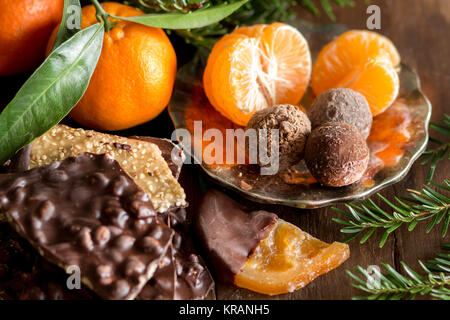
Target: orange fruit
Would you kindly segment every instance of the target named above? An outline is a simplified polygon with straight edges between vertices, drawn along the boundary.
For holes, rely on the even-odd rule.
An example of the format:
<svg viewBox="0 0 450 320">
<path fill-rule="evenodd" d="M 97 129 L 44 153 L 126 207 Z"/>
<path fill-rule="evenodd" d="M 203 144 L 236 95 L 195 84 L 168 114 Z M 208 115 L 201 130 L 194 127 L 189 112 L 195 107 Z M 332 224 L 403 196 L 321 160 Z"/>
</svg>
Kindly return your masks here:
<svg viewBox="0 0 450 320">
<path fill-rule="evenodd" d="M 176 55 L 173 46 L 162 29 L 144 26 L 136 23 L 117 20 L 111 20 L 116 24 L 109 32 L 105 33 L 101 55 L 87 90 L 82 98 L 70 114 L 73 119 L 84 126 L 95 129 L 109 131 L 126 129 L 146 122 L 158 116 L 168 104 L 172 93 L 177 67 Z M 140 11 L 132 7 L 113 2 L 105 2 L 101 4 L 105 11 L 114 15 L 127 17 L 141 15 Z M 98 22 L 96 18 L 96 11 L 93 5 L 89 5 L 82 8 L 82 29 Z M 57 30 L 55 29 L 48 46 L 48 51 L 52 47 Z"/>
<path fill-rule="evenodd" d="M 368 101 L 372 112 L 374 116 L 382 112 L 393 103 L 399 92 L 399 79 L 395 68 L 400 64 L 400 55 L 391 41 L 387 38 L 377 33 L 368 31 L 352 30 L 345 33 L 326 45 L 321 51 L 313 68 L 311 80 L 311 86 L 315 94 L 319 95 L 330 88 L 343 87 L 350 88 L 364 95 Z"/>
<path fill-rule="evenodd" d="M 10 75 L 33 70 L 36 67 L 44 60 L 47 41 L 52 31 L 61 22 L 64 0 L 0 0 L 0 76 Z"/>
<path fill-rule="evenodd" d="M 237 286 L 261 293 L 271 295 L 280 294 L 294 291 L 305 286 L 319 276 L 332 270 L 344 262 L 350 254 L 348 245 L 340 243 L 327 244 L 315 238 L 286 221 L 279 219 L 268 235 L 255 249 L 242 269 L 234 278 L 234 282 Z"/>
<path fill-rule="evenodd" d="M 254 112 L 278 104 L 297 104 L 305 92 L 309 82 L 311 70 L 311 59 L 309 49 L 306 41 L 299 31 L 288 25 L 280 23 L 274 23 L 269 25 L 256 25 L 248 27 L 242 27 L 225 36 L 215 44 L 208 59 L 203 78 L 204 89 L 210 103 L 225 117 L 237 124 L 245 126 Z"/>
</svg>

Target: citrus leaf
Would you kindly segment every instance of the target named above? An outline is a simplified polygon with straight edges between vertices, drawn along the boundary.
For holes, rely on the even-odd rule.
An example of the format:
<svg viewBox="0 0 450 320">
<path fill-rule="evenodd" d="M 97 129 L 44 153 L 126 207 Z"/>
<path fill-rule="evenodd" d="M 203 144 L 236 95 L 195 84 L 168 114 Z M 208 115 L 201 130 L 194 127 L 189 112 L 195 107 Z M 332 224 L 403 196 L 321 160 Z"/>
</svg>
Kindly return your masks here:
<svg viewBox="0 0 450 320">
<path fill-rule="evenodd" d="M 58 30 L 52 50 L 56 49 L 60 45 L 64 42 L 72 37 L 76 33 L 80 30 L 81 26 L 81 6 L 79 0 L 64 0 L 64 5 L 62 21 Z"/>
<path fill-rule="evenodd" d="M 52 52 L 39 68 L 29 78 L 0 115 L 0 163 L 4 162 L 12 156 L 17 151 L 50 129 L 66 116 L 81 98 L 87 88 L 101 53 L 104 33 L 104 27 L 100 24 L 96 24 L 79 32 Z"/>
<path fill-rule="evenodd" d="M 120 17 L 111 15 L 113 18 L 130 21 L 148 26 L 169 29 L 191 29 L 204 27 L 218 22 L 230 15 L 244 5 L 249 0 L 244 0 L 228 4 L 223 4 L 202 9 L 191 12 L 185 13 L 178 12 L 149 14 L 131 17 Z"/>
</svg>

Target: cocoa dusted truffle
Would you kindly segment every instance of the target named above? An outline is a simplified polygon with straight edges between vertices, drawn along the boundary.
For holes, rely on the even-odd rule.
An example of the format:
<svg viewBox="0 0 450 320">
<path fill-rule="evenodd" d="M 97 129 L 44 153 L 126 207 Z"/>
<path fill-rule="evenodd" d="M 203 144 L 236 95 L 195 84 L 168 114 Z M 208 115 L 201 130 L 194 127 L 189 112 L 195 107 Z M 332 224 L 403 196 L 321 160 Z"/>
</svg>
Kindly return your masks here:
<svg viewBox="0 0 450 320">
<path fill-rule="evenodd" d="M 271 129 L 279 129 L 279 168 L 286 168 L 296 164 L 303 158 L 305 142 L 311 130 L 311 124 L 306 114 L 294 105 L 284 104 L 282 105 L 277 105 L 255 112 L 248 124 L 246 129 L 254 129 L 257 131 L 258 143 L 259 146 L 259 130 L 263 129 L 267 130 L 267 154 L 270 158 L 272 149 L 274 142 L 271 138 Z M 250 148 L 255 147 L 250 145 Z"/>
<path fill-rule="evenodd" d="M 326 123 L 312 130 L 307 142 L 305 150 L 305 162 L 312 175 L 322 184 L 326 186 L 339 187 L 351 184 L 360 179 L 367 168 L 369 160 L 369 149 L 363 137 L 359 131 L 355 126 L 345 123 Z"/>
<path fill-rule="evenodd" d="M 369 105 L 365 97 L 359 93 L 353 90 L 345 88 L 335 88 L 327 91 L 318 96 L 308 111 L 308 115 L 313 129 L 327 122 L 342 122 L 351 124 L 357 127 L 365 139 L 368 137 L 371 129 L 372 121 L 372 114 L 370 110 Z"/>
</svg>

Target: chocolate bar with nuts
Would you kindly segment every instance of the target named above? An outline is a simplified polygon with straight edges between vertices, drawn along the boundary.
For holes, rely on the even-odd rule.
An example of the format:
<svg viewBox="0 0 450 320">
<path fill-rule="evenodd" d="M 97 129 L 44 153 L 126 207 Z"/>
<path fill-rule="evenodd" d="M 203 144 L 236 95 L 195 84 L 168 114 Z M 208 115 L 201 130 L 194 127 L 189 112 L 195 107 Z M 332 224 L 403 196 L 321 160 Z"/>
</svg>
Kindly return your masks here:
<svg viewBox="0 0 450 320">
<path fill-rule="evenodd" d="M 78 288 L 68 289 L 66 284 L 69 276 L 60 268 L 48 262 L 40 256 L 36 250 L 23 238 L 16 233 L 6 221 L 0 221 L 0 300 L 74 300 L 99 299 L 96 295 L 85 286 Z"/>
<path fill-rule="evenodd" d="M 183 189 L 175 178 L 163 157 L 161 151 L 154 142 L 120 137 L 89 130 L 77 129 L 62 125 L 57 125 L 42 136 L 31 143 L 29 161 L 29 168 L 32 168 L 45 165 L 87 152 L 95 154 L 107 154 L 118 162 L 123 169 L 150 197 L 156 211 L 163 212 L 172 207 L 186 206 L 185 194 Z M 23 168 L 23 161 L 21 167 Z"/>
<path fill-rule="evenodd" d="M 186 240 L 177 232 L 173 237 L 172 245 L 165 257 L 161 260 L 160 265 L 154 276 L 143 289 L 136 299 L 142 300 L 197 300 L 206 298 L 213 294 L 214 284 L 212 277 L 201 258 L 186 244 Z"/>
<path fill-rule="evenodd" d="M 1 210 L 18 233 L 32 244 L 44 258 L 64 269 L 71 265 L 79 267 L 82 282 L 101 297 L 107 299 L 133 299 L 154 274 L 160 260 L 165 254 L 172 240 L 173 232 L 158 216 L 147 194 L 129 177 L 115 160 L 106 155 L 83 154 L 21 173 L 0 176 L 0 198 Z"/>
</svg>

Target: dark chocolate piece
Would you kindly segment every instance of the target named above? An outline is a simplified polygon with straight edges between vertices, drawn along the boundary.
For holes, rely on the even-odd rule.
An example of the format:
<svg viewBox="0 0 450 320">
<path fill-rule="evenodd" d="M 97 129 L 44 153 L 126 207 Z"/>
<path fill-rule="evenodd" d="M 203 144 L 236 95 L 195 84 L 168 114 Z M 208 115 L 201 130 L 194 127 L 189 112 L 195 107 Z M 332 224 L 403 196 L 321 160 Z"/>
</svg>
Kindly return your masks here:
<svg viewBox="0 0 450 320">
<path fill-rule="evenodd" d="M 248 259 L 250 255 L 262 239 L 264 239 L 271 226 L 278 220 L 275 214 L 264 211 L 254 211 L 250 212 L 244 209 L 244 207 L 219 191 L 213 190 L 209 190 L 202 200 L 198 214 L 194 218 L 195 227 L 200 241 L 204 248 L 207 254 L 207 259 L 212 265 L 214 273 L 218 279 L 227 282 L 233 282 L 234 277 L 241 269 Z"/>
<path fill-rule="evenodd" d="M 158 268 L 155 273 L 153 277 L 144 287 L 136 299 L 141 300 L 174 300 L 175 296 L 175 286 L 176 276 L 174 260 L 173 249 L 171 246 L 167 251 L 166 255 L 161 259 Z"/>
<path fill-rule="evenodd" d="M 16 233 L 7 222 L 0 222 L 0 300 L 58 300 L 91 299 L 97 298 L 93 293 L 84 286 L 80 289 L 69 290 L 65 285 L 68 277 L 61 269 L 45 261 L 30 244 Z"/>
<path fill-rule="evenodd" d="M 162 156 L 169 166 L 175 179 L 178 179 L 184 160 L 182 149 L 169 140 L 160 138 L 140 136 L 133 136 L 129 138 L 132 139 L 140 140 L 152 143 L 157 145 L 160 150 L 161 150 Z M 172 151 L 177 156 L 172 158 Z"/>
<path fill-rule="evenodd" d="M 200 256 L 194 253 L 188 253 L 179 248 L 174 255 L 174 261 L 176 274 L 175 291 L 174 300 L 193 300 L 204 299 L 209 296 L 214 288 L 214 281 L 204 262 L 203 261 Z"/>
<path fill-rule="evenodd" d="M 167 214 L 160 214 L 166 223 L 177 231 L 174 235 L 169 253 L 161 260 L 160 265 L 154 276 L 147 284 L 136 299 L 149 300 L 195 300 L 209 298 L 213 298 L 214 281 L 202 258 L 196 254 L 191 238 L 192 236 L 188 227 L 189 222 L 184 208 L 170 210 Z"/>
<path fill-rule="evenodd" d="M 82 282 L 100 296 L 107 299 L 133 299 L 152 276 L 171 242 L 173 232 L 157 215 L 148 197 L 122 169 L 116 161 L 104 155 L 95 155 L 87 153 L 18 174 L 2 176 L 0 180 L 0 200 L 1 208 L 14 228 L 35 247 L 43 257 L 64 269 L 74 264 L 80 268 Z"/>
</svg>

